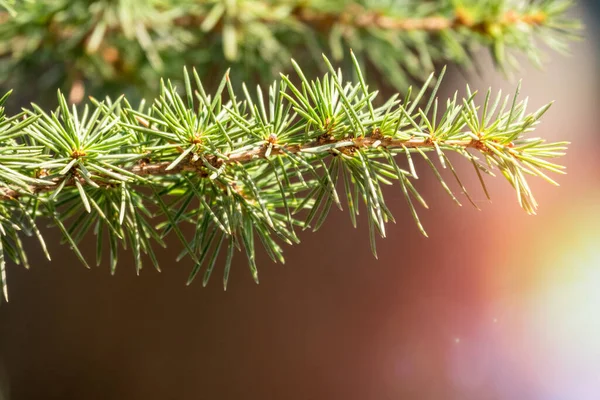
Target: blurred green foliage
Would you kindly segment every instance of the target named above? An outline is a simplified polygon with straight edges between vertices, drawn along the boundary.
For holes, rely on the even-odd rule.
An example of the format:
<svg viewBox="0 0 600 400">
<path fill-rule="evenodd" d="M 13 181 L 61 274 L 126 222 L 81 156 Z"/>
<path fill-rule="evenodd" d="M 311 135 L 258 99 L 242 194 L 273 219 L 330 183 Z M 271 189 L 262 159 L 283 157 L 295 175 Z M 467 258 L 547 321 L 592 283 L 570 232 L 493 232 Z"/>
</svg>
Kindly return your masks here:
<svg viewBox="0 0 600 400">
<path fill-rule="evenodd" d="M 540 40 L 555 49 L 565 50 L 567 41 L 576 36 L 579 25 L 564 14 L 572 2 L 561 0 L 357 0 L 20 0 L 11 2 L 9 11 L 0 16 L 0 84 L 6 89 L 17 87 L 24 97 L 42 104 L 48 89 L 62 88 L 74 103 L 80 101 L 85 93 L 97 96 L 127 94 L 132 98 L 157 94 L 159 77 L 178 79 L 183 65 L 196 67 L 207 87 L 212 87 L 225 69 L 232 68 L 232 76 L 249 84 L 268 83 L 281 72 L 289 71 L 291 56 L 298 60 L 308 75 L 324 73 L 320 61 L 322 52 L 341 64 L 345 71 L 353 71 L 346 50 L 351 47 L 370 76 L 379 78 L 378 84 L 392 85 L 394 89 L 404 91 L 410 84 L 424 80 L 434 69 L 435 64 L 454 63 L 467 67 L 477 62 L 477 49 L 488 48 L 499 67 L 512 71 L 517 64 L 514 54 L 523 53 L 536 64 L 540 64 Z"/>
</svg>

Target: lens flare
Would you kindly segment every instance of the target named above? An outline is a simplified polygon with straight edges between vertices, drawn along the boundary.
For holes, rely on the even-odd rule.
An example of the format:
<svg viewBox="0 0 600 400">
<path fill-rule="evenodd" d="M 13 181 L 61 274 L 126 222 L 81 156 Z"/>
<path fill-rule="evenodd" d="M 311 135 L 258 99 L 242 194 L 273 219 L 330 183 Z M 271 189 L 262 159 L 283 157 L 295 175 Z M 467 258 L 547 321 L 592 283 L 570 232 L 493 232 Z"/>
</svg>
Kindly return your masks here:
<svg viewBox="0 0 600 400">
<path fill-rule="evenodd" d="M 513 293 L 498 293 L 510 306 L 508 311 L 511 315 L 510 327 L 502 341 L 506 354 L 511 354 L 504 362 L 525 374 L 529 386 L 540 400 L 596 400 L 600 398 L 600 209 L 597 202 L 587 207 L 583 204 L 571 206 L 571 211 L 557 218 L 533 240 L 524 237 L 516 238 L 524 246 L 507 268 L 522 272 L 525 282 Z M 507 385 L 511 382 L 500 382 Z"/>
</svg>

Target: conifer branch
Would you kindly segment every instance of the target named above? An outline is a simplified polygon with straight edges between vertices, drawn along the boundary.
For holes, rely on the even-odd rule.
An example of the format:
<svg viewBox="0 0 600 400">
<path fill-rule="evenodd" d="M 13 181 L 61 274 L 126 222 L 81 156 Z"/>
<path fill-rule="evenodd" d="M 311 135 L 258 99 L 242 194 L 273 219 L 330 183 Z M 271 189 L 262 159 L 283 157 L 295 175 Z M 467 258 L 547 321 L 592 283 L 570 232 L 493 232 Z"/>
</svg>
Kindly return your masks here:
<svg viewBox="0 0 600 400">
<path fill-rule="evenodd" d="M 321 30 L 329 31 L 337 24 L 347 25 L 356 28 L 377 28 L 387 30 L 437 32 L 445 30 L 467 28 L 474 32 L 491 34 L 490 30 L 493 29 L 494 25 L 508 27 L 512 25 L 524 24 L 532 27 L 544 25 L 548 16 L 545 12 L 539 9 L 533 9 L 521 11 L 515 8 L 506 10 L 503 14 L 491 15 L 487 18 L 475 17 L 469 9 L 461 5 L 457 6 L 449 15 L 431 15 L 418 18 L 406 16 L 393 16 L 387 15 L 381 11 L 373 11 L 352 3 L 346 10 L 336 13 L 323 13 L 301 5 L 293 9 L 292 14 L 299 20 Z"/>
<path fill-rule="evenodd" d="M 516 8 L 507 9 L 503 14 L 490 15 L 485 18 L 481 16 L 475 17 L 469 9 L 461 5 L 455 7 L 453 11 L 447 15 L 430 15 L 419 17 L 388 15 L 381 10 L 370 10 L 356 3 L 352 3 L 341 11 L 333 12 L 322 12 L 317 8 L 304 2 L 300 2 L 292 7 L 287 7 L 289 14 L 298 21 L 311 27 L 311 29 L 328 33 L 338 24 L 356 28 L 375 28 L 388 30 L 436 32 L 451 29 L 466 28 L 478 33 L 485 33 L 489 34 L 494 25 L 508 27 L 514 25 L 524 24 L 532 27 L 545 25 L 549 15 L 540 8 L 533 8 L 521 11 Z M 199 26 L 206 23 L 207 15 L 187 15 L 173 19 L 176 25 L 188 28 Z M 268 24 L 281 22 L 276 16 L 281 13 L 282 5 L 266 5 L 265 11 L 260 14 L 259 21 Z M 113 30 L 118 31 L 119 27 L 114 25 Z M 70 36 L 71 32 L 65 32 L 65 36 Z"/>
<path fill-rule="evenodd" d="M 217 169 L 227 164 L 251 162 L 260 159 L 266 159 L 272 156 L 283 156 L 304 153 L 329 153 L 334 149 L 343 153 L 353 152 L 362 148 L 380 147 L 388 150 L 401 149 L 412 149 L 419 148 L 429 151 L 435 150 L 436 143 L 430 139 L 410 139 L 406 140 L 385 138 L 378 134 L 363 137 L 339 139 L 331 138 L 321 138 L 311 143 L 304 145 L 278 146 L 274 140 L 268 145 L 250 150 L 228 155 L 224 158 L 207 157 L 207 161 L 212 167 Z M 168 161 L 148 164 L 144 163 L 125 168 L 130 174 L 142 177 L 149 176 L 176 175 L 185 172 L 194 172 L 201 175 L 206 173 L 204 167 L 189 159 L 180 163 L 175 167 L 167 169 L 172 163 Z M 29 193 L 38 194 L 51 191 L 57 188 L 57 184 L 61 183 L 62 178 L 56 177 L 48 181 L 40 181 L 35 185 L 29 185 L 24 191 L 20 191 L 7 188 L 0 188 L 0 200 L 18 199 L 22 194 Z M 484 144 L 479 140 L 467 139 L 461 140 L 438 141 L 436 145 L 465 148 L 481 148 Z M 82 185 L 87 185 L 85 179 L 72 176 L 70 181 L 64 186 L 75 186 L 75 179 Z M 100 180 L 110 180 L 109 176 L 98 174 Z M 269 157 L 266 152 L 270 152 Z"/>
<path fill-rule="evenodd" d="M 2 285 L 5 291 L 4 253 L 17 263 L 27 262 L 19 234 L 36 235 L 48 255 L 36 222 L 41 219 L 51 220 L 84 265 L 89 266 L 86 256 L 80 252 L 77 245 L 93 231 L 97 241 L 97 261 L 99 265 L 107 245 L 112 273 L 118 264 L 119 247 L 131 249 L 138 273 L 145 253 L 158 270 L 154 249 L 170 232 L 179 238 L 183 248 L 177 259 L 189 257 L 193 264 L 188 283 L 201 273 L 205 285 L 225 252 L 223 283 L 226 287 L 233 254 L 244 249 L 254 279 L 258 281 L 254 241 L 257 236 L 272 261 L 284 262 L 281 243 L 298 243 L 296 228 L 318 230 L 333 206 L 347 209 L 355 227 L 360 203 L 365 207 L 369 231 L 369 241 L 374 254 L 377 235 L 385 238 L 386 222 L 395 221 L 386 203 L 385 185 L 398 184 L 419 229 L 425 234 L 414 203 L 428 206 L 414 184 L 418 177 L 413 158 L 423 158 L 450 197 L 461 204 L 436 165 L 449 170 L 469 202 L 476 206 L 447 155 L 451 150 L 472 164 L 487 196 L 483 174 L 493 175 L 497 168 L 515 189 L 519 203 L 529 213 L 535 213 L 537 205 L 525 175 L 539 176 L 556 185 L 546 172 L 564 173 L 563 167 L 550 161 L 563 155 L 567 143 L 549 143 L 530 135 L 549 106 L 527 114 L 527 100 L 518 101 L 518 95 L 493 97 L 490 90 L 481 104 L 476 104 L 476 94 L 468 89 L 464 100 L 456 95 L 441 104 L 436 97 L 439 84 L 431 75 L 417 95 L 409 91 L 402 100 L 398 94 L 382 102 L 377 100 L 378 93 L 369 89 L 356 57 L 351 53 L 356 79 L 347 81 L 325 57 L 326 75 L 311 81 L 294 61 L 295 79 L 283 75 L 264 92 L 260 87 L 253 97 L 244 85 L 240 96 L 226 73 L 213 94 L 209 96 L 197 71 L 185 74 L 181 91 L 169 81 L 162 82 L 160 95 L 150 104 L 133 107 L 126 98 L 96 100 L 82 108 L 70 107 L 60 90 L 58 110 L 48 113 L 35 105 L 19 114 L 8 118 L 0 107 L 0 261 Z"/>
<path fill-rule="evenodd" d="M 202 0 L 153 2 L 149 1 L 114 2 L 107 0 L 87 2 L 60 0 L 37 0 L 14 4 L 17 17 L 0 16 L 4 22 L 0 27 L 0 71 L 37 71 L 35 66 L 61 54 L 54 61 L 55 86 L 69 82 L 74 91 L 71 100 L 77 103 L 86 86 L 100 81 L 136 83 L 142 92 L 152 89 L 157 76 L 179 78 L 180 65 L 193 64 L 210 74 L 233 63 L 236 68 L 244 70 L 248 79 L 259 77 L 260 82 L 270 81 L 273 74 L 289 70 L 291 55 L 300 53 L 317 58 L 323 51 L 350 69 L 352 61 L 344 56 L 345 48 L 352 47 L 364 64 L 375 68 L 399 90 L 404 91 L 412 82 L 425 80 L 437 62 L 468 66 L 478 63 L 474 52 L 479 48 L 487 48 L 498 66 L 508 71 L 518 67 L 516 53 L 526 55 L 535 65 L 541 65 L 538 41 L 565 53 L 569 41 L 578 38 L 580 24 L 566 16 L 572 1 L 566 0 L 513 1 L 509 0 L 413 1 L 384 5 L 374 0 L 356 2 L 344 0 L 310 1 Z"/>
</svg>

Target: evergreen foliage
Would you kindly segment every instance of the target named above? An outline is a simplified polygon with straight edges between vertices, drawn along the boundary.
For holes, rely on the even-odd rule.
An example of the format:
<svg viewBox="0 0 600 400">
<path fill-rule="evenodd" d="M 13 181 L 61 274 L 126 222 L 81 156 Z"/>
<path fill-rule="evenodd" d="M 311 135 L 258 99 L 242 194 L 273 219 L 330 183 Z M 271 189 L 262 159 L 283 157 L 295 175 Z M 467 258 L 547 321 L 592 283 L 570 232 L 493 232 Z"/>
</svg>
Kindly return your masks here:
<svg viewBox="0 0 600 400">
<path fill-rule="evenodd" d="M 116 269 L 119 246 L 130 248 L 139 272 L 144 252 L 159 269 L 152 249 L 169 233 L 174 233 L 184 246 L 177 259 L 188 256 L 194 264 L 189 282 L 203 269 L 202 284 L 207 284 L 222 248 L 226 253 L 223 282 L 225 286 L 234 252 L 244 249 L 254 278 L 258 281 L 254 242 L 257 237 L 274 262 L 284 262 L 280 243 L 297 244 L 296 228 L 320 228 L 332 206 L 347 208 L 355 226 L 360 202 L 364 204 L 368 222 L 371 247 L 375 255 L 375 235 L 385 236 L 385 223 L 394 220 L 385 202 L 383 187 L 397 182 L 420 230 L 424 233 L 415 205 L 428 206 L 413 184 L 417 176 L 412 157 L 423 157 L 447 193 L 460 205 L 431 158 L 452 171 L 465 195 L 475 205 L 455 171 L 446 153 L 456 152 L 472 163 L 485 191 L 482 174 L 492 175 L 497 168 L 516 189 L 518 201 L 527 212 L 534 213 L 537 205 L 527 183 L 526 175 L 540 176 L 553 183 L 544 171 L 562 173 L 564 168 L 548 160 L 563 154 L 566 143 L 546 143 L 543 139 L 528 137 L 548 107 L 526 114 L 526 101 L 517 101 L 517 96 L 486 95 L 481 106 L 477 106 L 475 92 L 460 100 L 457 95 L 439 105 L 435 90 L 425 101 L 425 91 L 431 78 L 413 100 L 410 89 L 404 99 L 396 95 L 377 105 L 377 92 L 369 89 L 355 60 L 357 81 L 345 81 L 325 57 L 328 74 L 310 82 L 294 62 L 300 84 L 294 84 L 285 74 L 264 93 L 259 89 L 253 97 L 244 85 L 241 95 L 235 93 L 227 72 L 214 95 L 207 94 L 196 71 L 184 74 L 185 90 L 181 95 L 169 81 L 161 83 L 161 95 L 150 104 L 133 107 L 126 99 L 94 101 L 81 110 L 69 105 L 59 91 L 59 109 L 49 113 L 36 106 L 10 118 L 3 116 L 0 128 L 1 219 L 2 250 L 16 262 L 27 263 L 18 232 L 35 233 L 45 247 L 35 223 L 40 218 L 51 219 L 85 266 L 89 264 L 76 246 L 93 232 L 97 239 L 97 264 L 101 257 L 105 239 L 109 246 L 111 271 Z M 189 223 L 195 227 L 194 238 L 186 238 L 180 226 Z M 1 278 L 6 291 L 3 261 Z M 397 162 L 404 157 L 406 167 Z"/>
<path fill-rule="evenodd" d="M 564 173 L 564 168 L 552 160 L 563 155 L 567 142 L 551 143 L 531 135 L 550 105 L 528 114 L 526 100 L 519 100 L 519 90 L 513 95 L 467 93 L 441 101 L 436 97 L 441 80 L 425 74 L 439 60 L 468 64 L 476 47 L 489 47 L 498 66 L 514 65 L 508 49 L 523 51 L 538 63 L 536 35 L 560 50 L 577 27 L 563 16 L 569 2 L 547 0 L 523 2 L 505 0 L 396 2 L 298 1 L 213 0 L 172 2 L 167 0 L 75 1 L 2 1 L 10 14 L 0 26 L 1 77 L 24 78 L 49 64 L 52 85 L 81 81 L 93 85 L 132 80 L 150 92 L 156 80 L 159 93 L 152 102 L 138 101 L 137 94 L 91 100 L 80 107 L 75 83 L 66 97 L 59 89 L 56 110 L 48 112 L 34 104 L 13 116 L 5 113 L 6 94 L 0 101 L 0 285 L 7 298 L 5 257 L 29 267 L 21 236 L 35 236 L 49 260 L 50 256 L 37 224 L 49 220 L 85 266 L 91 264 L 78 247 L 82 241 L 96 239 L 96 265 L 107 252 L 113 274 L 123 247 L 132 253 L 138 273 L 145 257 L 159 270 L 155 249 L 172 233 L 182 244 L 176 259 L 188 258 L 193 266 L 187 283 L 199 278 L 205 286 L 216 269 L 221 269 L 225 288 L 235 253 L 244 253 L 257 283 L 256 239 L 274 262 L 284 262 L 282 244 L 298 244 L 297 230 L 320 228 L 332 207 L 347 210 L 355 227 L 360 208 L 366 214 L 371 249 L 376 256 L 376 236 L 385 237 L 386 223 L 395 221 L 386 203 L 384 186 L 398 185 L 419 230 L 426 235 L 416 208 L 428 206 L 416 187 L 415 158 L 423 158 L 442 187 L 456 203 L 461 204 L 438 169 L 448 169 L 468 201 L 476 207 L 447 154 L 453 151 L 471 164 L 487 197 L 484 176 L 499 171 L 515 189 L 519 204 L 531 215 L 538 208 L 526 177 L 537 176 L 556 184 L 548 173 Z M 374 67 L 402 92 L 382 99 L 360 65 Z M 287 61 L 290 54 L 313 55 L 327 48 L 341 61 L 339 69 L 326 56 L 306 67 Z M 250 90 L 246 83 L 277 70 L 287 71 L 290 64 L 292 75 L 282 74 L 269 86 Z M 199 66 L 172 80 L 168 78 L 186 62 Z M 229 62 L 235 67 L 215 81 L 214 70 Z M 413 92 L 408 84 L 412 79 L 425 80 L 420 90 Z M 342 51 L 351 44 L 358 53 Z M 194 234 L 188 238 L 186 226 L 191 226 Z M 307 78 L 320 69 L 320 78 Z"/>
<path fill-rule="evenodd" d="M 540 43 L 563 52 L 569 40 L 576 36 L 579 24 L 565 15 L 572 1 L 558 0 L 232 0 L 17 0 L 11 7 L 17 16 L 0 15 L 0 83 L 8 87 L 24 87 L 39 82 L 33 90 L 39 103 L 40 94 L 61 87 L 75 103 L 81 100 L 84 86 L 91 93 L 103 93 L 113 97 L 123 94 L 150 97 L 157 93 L 159 78 L 179 79 L 182 65 L 195 65 L 204 83 L 212 89 L 211 81 L 229 67 L 242 82 L 268 84 L 281 72 L 291 72 L 289 59 L 306 60 L 301 64 L 308 77 L 326 73 L 320 61 L 323 52 L 347 71 L 352 71 L 352 63 L 346 49 L 352 48 L 370 76 L 379 74 L 399 91 L 404 92 L 411 83 L 425 81 L 436 65 L 451 63 L 470 67 L 479 48 L 488 48 L 496 64 L 509 71 L 517 66 L 515 54 L 521 53 L 540 66 Z"/>
</svg>

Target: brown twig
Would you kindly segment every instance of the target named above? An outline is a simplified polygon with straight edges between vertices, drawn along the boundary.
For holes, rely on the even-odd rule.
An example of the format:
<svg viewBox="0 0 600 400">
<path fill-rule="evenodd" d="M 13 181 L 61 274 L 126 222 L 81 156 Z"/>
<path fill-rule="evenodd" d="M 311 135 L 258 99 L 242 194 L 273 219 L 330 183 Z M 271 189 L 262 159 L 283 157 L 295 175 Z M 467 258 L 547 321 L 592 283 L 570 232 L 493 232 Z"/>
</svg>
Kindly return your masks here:
<svg viewBox="0 0 600 400">
<path fill-rule="evenodd" d="M 508 10 L 496 20 L 476 21 L 466 9 L 459 7 L 454 10 L 454 15 L 446 16 L 429 16 L 421 18 L 397 17 L 385 15 L 378 11 L 367 10 L 355 3 L 339 13 L 327 13 L 305 6 L 299 5 L 292 10 L 291 15 L 299 21 L 325 32 L 331 30 L 334 25 L 339 24 L 361 28 L 376 28 L 399 31 L 421 31 L 434 32 L 465 27 L 480 33 L 488 33 L 490 27 L 496 25 L 507 26 L 521 23 L 532 26 L 539 26 L 547 20 L 547 15 L 542 12 L 534 12 L 521 14 L 513 10 Z M 188 28 L 201 27 L 206 15 L 185 15 L 174 19 L 173 23 L 178 26 Z M 51 30 L 58 39 L 66 39 L 72 36 L 74 29 L 69 26 L 62 27 L 53 21 Z M 266 12 L 258 19 L 264 23 L 276 23 L 281 20 L 277 17 L 270 17 L 278 14 Z M 107 34 L 121 31 L 121 26 L 115 25 L 107 28 Z M 0 23 L 8 20 L 11 16 L 4 10 L 0 15 Z M 88 42 L 91 30 L 83 36 L 82 42 Z M 108 47 L 111 53 L 109 58 L 114 59 L 114 48 Z M 220 27 L 220 21 L 215 27 Z"/>
<path fill-rule="evenodd" d="M 479 32 L 485 32 L 488 25 L 497 24 L 506 26 L 521 23 L 534 26 L 543 24 L 547 18 L 546 14 L 539 12 L 521 14 L 513 10 L 508 10 L 495 21 L 476 21 L 467 9 L 458 6 L 454 11 L 454 16 L 445 16 L 437 15 L 419 18 L 387 16 L 378 11 L 369 10 L 355 4 L 338 13 L 327 13 L 305 6 L 296 6 L 290 14 L 299 21 L 322 31 L 329 31 L 334 25 L 339 24 L 361 28 L 379 28 L 387 30 L 406 31 L 422 31 L 433 32 L 462 27 L 466 27 Z M 184 27 L 200 26 L 204 20 L 204 15 L 188 15 L 174 19 L 175 24 Z M 266 17 L 260 17 L 261 22 L 268 23 L 277 23 L 279 19 L 269 17 L 270 13 L 265 13 Z"/>
<path fill-rule="evenodd" d="M 398 148 L 435 148 L 435 142 L 430 139 L 414 139 L 404 140 L 381 137 L 377 135 L 363 137 L 340 139 L 321 139 L 306 145 L 273 145 L 269 156 L 284 156 L 288 154 L 308 153 L 312 150 L 325 145 L 346 142 L 351 142 L 337 150 L 353 150 L 372 147 L 381 147 L 389 149 Z M 206 168 L 202 163 L 192 161 L 191 157 L 186 161 L 182 162 L 172 169 L 166 170 L 172 162 L 168 161 L 153 163 L 141 162 L 126 169 L 131 173 L 141 177 L 148 176 L 158 176 L 175 175 L 184 172 L 195 172 L 207 177 Z M 78 176 L 75 169 L 70 176 L 49 178 L 48 184 L 30 185 L 28 190 L 18 190 L 6 187 L 0 189 L 0 200 L 14 200 L 24 195 L 30 194 L 34 195 L 53 191 L 63 179 L 69 179 L 65 186 L 74 186 L 76 180 L 83 185 L 88 184 L 82 177 Z M 218 168 L 228 164 L 244 163 L 267 158 L 267 145 L 253 150 L 230 154 L 225 158 L 219 158 L 209 155 L 204 158 L 214 167 Z M 436 142 L 440 146 L 474 148 L 483 152 L 480 140 L 451 140 Z M 102 181 L 106 181 L 108 177 L 100 176 L 99 185 Z M 106 187 L 112 187 L 114 184 L 105 184 Z"/>
</svg>

